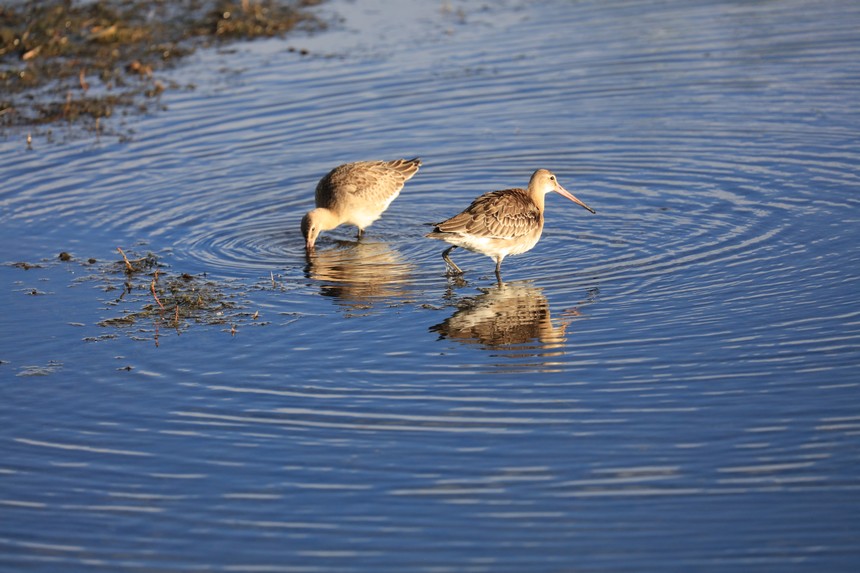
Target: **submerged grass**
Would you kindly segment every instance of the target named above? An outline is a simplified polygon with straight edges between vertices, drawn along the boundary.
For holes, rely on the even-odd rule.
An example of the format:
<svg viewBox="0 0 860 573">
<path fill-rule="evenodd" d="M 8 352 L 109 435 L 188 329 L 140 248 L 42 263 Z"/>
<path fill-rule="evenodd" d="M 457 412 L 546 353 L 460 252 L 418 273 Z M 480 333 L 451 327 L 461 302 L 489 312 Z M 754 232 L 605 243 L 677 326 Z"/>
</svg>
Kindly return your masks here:
<svg viewBox="0 0 860 573">
<path fill-rule="evenodd" d="M 314 29 L 323 26 L 305 8 L 318 4 L 320 0 L 294 0 L 287 2 L 272 0 L 183 0 L 172 2 L 165 0 L 98 0 L 92 1 L 49 0 L 42 2 L 26 2 L 0 6 L 0 126 L 36 126 L 63 121 L 88 128 L 100 129 L 100 119 L 112 117 L 118 109 L 147 111 L 157 106 L 157 96 L 165 89 L 180 87 L 158 79 L 158 72 L 170 66 L 199 47 L 218 43 L 281 35 L 299 26 Z"/>
<path fill-rule="evenodd" d="M 170 328 L 182 333 L 193 325 L 221 326 L 235 334 L 237 325 L 253 315 L 245 309 L 242 300 L 243 291 L 226 283 L 187 273 L 173 273 L 161 262 L 156 254 L 150 253 L 140 256 L 128 257 L 122 249 L 118 249 L 124 260 L 112 262 L 97 269 L 97 278 L 106 282 L 105 292 L 121 290 L 121 295 L 107 302 L 108 308 L 120 309 L 120 315 L 102 319 L 97 324 L 103 327 L 135 327 L 138 334 L 152 330 L 157 342 L 160 328 Z"/>
<path fill-rule="evenodd" d="M 93 258 L 79 259 L 64 251 L 54 258 L 41 260 L 37 263 L 25 262 L 7 263 L 7 266 L 43 275 L 59 265 L 78 265 L 73 285 L 94 285 L 108 296 L 100 297 L 105 315 L 92 318 L 94 324 L 107 330 L 104 334 L 84 338 L 89 342 L 114 338 L 120 333 L 135 339 L 159 342 L 159 338 L 169 332 L 180 334 L 196 327 L 216 327 L 231 335 L 236 335 L 240 326 L 252 324 L 256 326 L 268 325 L 267 321 L 259 319 L 259 311 L 250 311 L 249 292 L 260 290 L 279 290 L 279 285 L 265 277 L 253 285 L 195 274 L 174 271 L 153 252 L 140 253 L 118 249 L 121 256 L 114 260 L 100 261 Z M 27 287 L 19 290 L 31 296 L 51 294 Z"/>
</svg>

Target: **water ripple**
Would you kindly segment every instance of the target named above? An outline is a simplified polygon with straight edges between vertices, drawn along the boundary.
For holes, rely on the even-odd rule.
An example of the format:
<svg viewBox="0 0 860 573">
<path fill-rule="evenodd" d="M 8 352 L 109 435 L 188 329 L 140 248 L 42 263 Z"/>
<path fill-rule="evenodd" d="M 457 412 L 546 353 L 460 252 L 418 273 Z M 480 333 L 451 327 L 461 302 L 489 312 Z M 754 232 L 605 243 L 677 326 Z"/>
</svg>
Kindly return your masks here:
<svg viewBox="0 0 860 573">
<path fill-rule="evenodd" d="M 593 570 L 706 568 L 847 570 L 856 560 L 851 500 L 857 500 L 857 350 L 860 346 L 858 219 L 858 4 L 849 2 L 637 2 L 508 2 L 440 8 L 431 2 L 337 4 L 383 33 L 355 38 L 347 28 L 299 39 L 311 53 L 302 57 L 284 40 L 261 41 L 233 52 L 205 51 L 176 76 L 209 88 L 164 93 L 165 112 L 138 121 L 131 141 L 46 147 L 0 155 L 0 224 L 12 234 L 6 261 L 37 259 L 27 241 L 95 250 L 143 242 L 179 272 L 205 273 L 239 287 L 268 328 L 179 332 L 156 348 L 136 342 L 81 343 L 77 354 L 18 324 L 48 324 L 53 338 L 66 335 L 44 302 L 59 299 L 64 315 L 116 299 L 84 282 L 58 288 L 82 266 L 0 267 L 15 282 L 8 350 L 20 364 L 63 364 L 1 389 L 12 423 L 6 430 L 0 544 L 13 567 L 61 569 L 92 562 L 114 569 L 332 570 L 513 571 L 570 569 L 571 554 Z M 544 236 L 531 252 L 506 259 L 497 285 L 490 258 L 457 250 L 464 278 L 445 277 L 441 243 L 424 239 L 428 223 L 451 216 L 484 191 L 524 185 L 539 166 L 555 170 L 562 184 L 598 211 L 595 216 L 554 195 L 548 198 Z M 421 156 L 424 167 L 360 241 L 350 227 L 324 233 L 313 256 L 305 255 L 299 225 L 319 177 L 343 161 Z M 18 296 L 45 281 L 53 297 Z M 112 359 L 134 367 L 118 373 Z"/>
</svg>

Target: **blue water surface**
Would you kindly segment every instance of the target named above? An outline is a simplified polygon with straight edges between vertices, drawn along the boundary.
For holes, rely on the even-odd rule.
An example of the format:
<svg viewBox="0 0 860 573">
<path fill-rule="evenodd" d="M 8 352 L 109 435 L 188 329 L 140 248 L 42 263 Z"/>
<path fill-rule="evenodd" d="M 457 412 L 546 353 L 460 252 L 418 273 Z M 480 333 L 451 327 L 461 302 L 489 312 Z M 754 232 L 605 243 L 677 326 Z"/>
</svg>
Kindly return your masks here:
<svg viewBox="0 0 860 573">
<path fill-rule="evenodd" d="M 334 0 L 315 8 L 331 24 L 326 31 L 197 52 L 168 78 L 197 87 L 162 93 L 163 111 L 114 119 L 115 135 L 36 134 L 30 151 L 21 133 L 6 133 L 0 145 L 0 569 L 7 571 L 230 571 L 259 572 L 856 571 L 860 563 L 860 173 L 860 6 L 855 2 L 620 1 L 400 2 Z M 426 223 L 447 218 L 485 191 L 523 185 L 542 166 L 598 212 L 595 216 L 556 196 L 548 197 L 545 233 L 533 251 L 505 260 L 498 286 L 490 258 L 457 250 L 453 256 L 466 273 L 461 282 L 445 276 L 441 243 L 425 239 Z M 342 162 L 416 156 L 425 164 L 360 242 L 346 226 L 322 235 L 315 257 L 305 258 L 299 226 L 320 176 Z M 153 312 L 152 280 L 162 289 L 185 273 L 213 305 L 195 317 Z M 117 246 L 133 258 L 154 254 L 161 266 L 127 277 Z"/>
</svg>

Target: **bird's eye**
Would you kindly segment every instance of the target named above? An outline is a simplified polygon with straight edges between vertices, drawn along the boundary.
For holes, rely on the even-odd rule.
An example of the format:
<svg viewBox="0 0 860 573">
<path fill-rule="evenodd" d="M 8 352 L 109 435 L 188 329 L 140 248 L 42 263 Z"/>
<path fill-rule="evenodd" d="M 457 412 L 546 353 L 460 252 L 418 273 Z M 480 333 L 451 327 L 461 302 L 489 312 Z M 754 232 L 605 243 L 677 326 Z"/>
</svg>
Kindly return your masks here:
<svg viewBox="0 0 860 573">
<path fill-rule="evenodd" d="M 551 175 L 550 178 L 550 180 L 555 181 L 556 177 L 553 175 Z"/>
</svg>

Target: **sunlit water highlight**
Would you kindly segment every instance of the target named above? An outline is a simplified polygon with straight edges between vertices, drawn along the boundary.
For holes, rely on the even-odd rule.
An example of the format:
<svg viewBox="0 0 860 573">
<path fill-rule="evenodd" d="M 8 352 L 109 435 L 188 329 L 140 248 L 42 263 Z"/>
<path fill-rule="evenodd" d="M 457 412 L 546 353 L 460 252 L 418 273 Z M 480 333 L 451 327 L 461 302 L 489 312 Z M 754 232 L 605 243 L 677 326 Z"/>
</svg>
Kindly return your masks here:
<svg viewBox="0 0 860 573">
<path fill-rule="evenodd" d="M 94 343 L 114 296 L 86 277 L 86 266 L 49 264 L 28 271 L 4 264 L 0 402 L 0 566 L 9 570 L 423 571 L 698 570 L 854 571 L 859 563 L 860 449 L 860 253 L 858 245 L 860 8 L 852 2 L 540 2 L 494 4 L 332 3 L 319 9 L 346 19 L 327 32 L 200 54 L 175 76 L 200 87 L 163 95 L 168 111 L 124 121 L 135 131 L 131 142 L 84 140 L 26 150 L 18 138 L 1 143 L 2 262 L 38 261 L 65 249 L 79 258 L 114 259 L 116 246 L 152 249 L 177 273 L 201 273 L 236 286 L 259 321 L 223 328 L 162 329 L 156 348 L 150 323 Z M 496 285 L 490 258 L 456 251 L 465 282 L 445 278 L 439 242 L 425 240 L 426 223 L 452 215 L 483 191 L 524 185 L 537 167 L 551 168 L 568 188 L 598 211 L 594 216 L 556 196 L 549 197 L 545 236 L 532 252 L 505 260 L 503 285 Z M 339 162 L 415 156 L 425 165 L 360 243 L 348 227 L 323 235 L 316 256 L 306 259 L 298 226 L 318 178 Z M 287 49 L 307 46 L 309 57 Z"/>
</svg>

